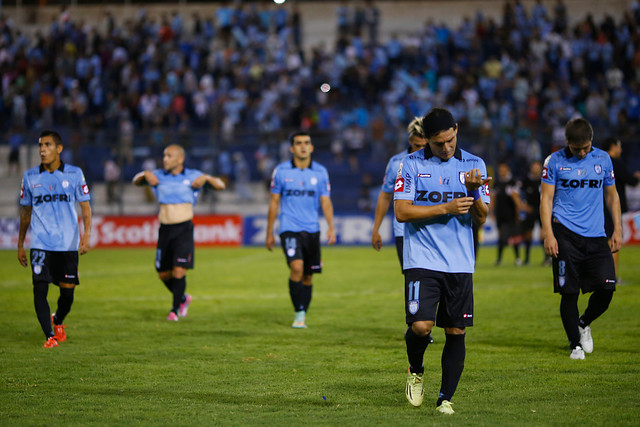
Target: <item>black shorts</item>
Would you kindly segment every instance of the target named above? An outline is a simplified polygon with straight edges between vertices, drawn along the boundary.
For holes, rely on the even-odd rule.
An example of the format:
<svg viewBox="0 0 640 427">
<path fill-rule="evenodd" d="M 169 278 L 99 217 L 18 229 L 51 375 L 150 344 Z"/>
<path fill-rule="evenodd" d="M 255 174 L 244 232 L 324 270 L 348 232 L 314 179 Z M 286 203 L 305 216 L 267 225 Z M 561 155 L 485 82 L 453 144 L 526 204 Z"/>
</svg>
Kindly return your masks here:
<svg viewBox="0 0 640 427">
<path fill-rule="evenodd" d="M 521 224 L 521 227 L 524 232 L 531 231 L 535 228 L 536 223 L 540 224 L 540 219 L 539 214 L 527 214 Z"/>
<path fill-rule="evenodd" d="M 280 234 L 281 244 L 288 266 L 292 261 L 300 259 L 303 260 L 303 273 L 306 275 L 317 273 L 321 273 L 322 269 L 320 245 L 320 232 L 313 233 L 305 232 L 284 232 Z"/>
<path fill-rule="evenodd" d="M 160 224 L 157 247 L 155 265 L 157 271 L 170 271 L 176 266 L 188 269 L 192 269 L 194 264 L 194 226 L 192 221 L 175 224 Z"/>
<path fill-rule="evenodd" d="M 405 273 L 405 303 L 406 323 L 409 325 L 417 321 L 434 321 L 438 327 L 445 328 L 449 327 L 462 328 L 473 326 L 473 282 L 471 273 L 448 273 L 422 269 L 407 269 Z"/>
<path fill-rule="evenodd" d="M 50 251 L 38 249 L 31 249 L 30 253 L 33 283 L 40 282 L 52 283 L 58 286 L 61 283 L 65 283 L 79 285 L 78 268 L 78 251 Z"/>
<path fill-rule="evenodd" d="M 558 257 L 553 259 L 554 292 L 562 294 L 576 294 L 580 292 L 585 293 L 601 289 L 615 290 L 616 278 L 613 258 L 606 237 L 585 237 L 571 231 L 559 223 L 554 221 L 551 226 L 558 244 Z"/>
</svg>

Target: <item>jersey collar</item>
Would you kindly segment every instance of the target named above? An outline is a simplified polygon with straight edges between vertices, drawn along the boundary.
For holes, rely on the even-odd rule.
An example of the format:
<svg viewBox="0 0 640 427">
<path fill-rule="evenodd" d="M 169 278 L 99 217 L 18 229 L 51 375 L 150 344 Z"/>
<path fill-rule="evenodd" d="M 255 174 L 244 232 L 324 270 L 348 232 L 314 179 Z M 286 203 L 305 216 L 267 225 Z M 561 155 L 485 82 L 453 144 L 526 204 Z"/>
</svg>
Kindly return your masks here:
<svg viewBox="0 0 640 427">
<path fill-rule="evenodd" d="M 64 162 L 60 161 L 60 165 L 58 169 L 56 169 L 62 172 L 64 171 L 64 166 L 65 166 Z M 41 164 L 39 167 L 39 173 L 42 173 L 46 171 L 43 165 Z"/>
<path fill-rule="evenodd" d="M 295 165 L 294 159 L 292 157 L 291 162 L 292 168 L 297 169 L 303 170 L 305 169 L 301 169 Z M 312 169 L 313 163 L 314 163 L 312 159 L 309 164 L 308 168 L 304 168 L 307 169 Z"/>
<path fill-rule="evenodd" d="M 567 145 L 564 150 L 566 158 L 568 159 L 572 157 L 573 157 L 573 155 L 569 147 Z M 591 151 L 590 149 L 589 153 L 595 150 L 592 144 Z"/>
<path fill-rule="evenodd" d="M 424 148 L 424 154 L 425 160 L 432 158 L 434 155 L 431 150 L 430 146 L 427 143 Z M 454 157 L 459 160 L 462 160 L 462 156 L 461 151 L 457 145 L 453 156 Z"/>
</svg>

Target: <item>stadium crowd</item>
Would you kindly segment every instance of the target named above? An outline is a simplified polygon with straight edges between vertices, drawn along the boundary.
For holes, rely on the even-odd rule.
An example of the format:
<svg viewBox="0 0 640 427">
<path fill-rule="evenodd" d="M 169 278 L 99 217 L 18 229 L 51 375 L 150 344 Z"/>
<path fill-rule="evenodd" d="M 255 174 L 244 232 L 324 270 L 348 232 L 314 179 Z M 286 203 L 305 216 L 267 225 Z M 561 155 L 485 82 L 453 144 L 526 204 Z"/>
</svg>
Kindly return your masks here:
<svg viewBox="0 0 640 427">
<path fill-rule="evenodd" d="M 473 137 L 471 151 L 495 163 L 498 154 L 514 159 L 514 170 L 527 171 L 526 164 L 542 158 L 552 147 L 564 145 L 563 127 L 567 120 L 579 114 L 624 140 L 640 122 L 640 8 L 636 1 L 617 23 L 610 15 L 598 21 L 586 12 L 571 11 L 559 0 L 552 5 L 538 0 L 528 11 L 521 1 L 506 0 L 500 22 L 477 13 L 454 28 L 428 20 L 419 33 L 393 35 L 382 41 L 378 27 L 383 18 L 372 0 L 353 7 L 344 1 L 336 11 L 336 44 L 305 47 L 302 38 L 304 21 L 297 8 L 255 3 L 223 2 L 213 16 L 182 16 L 178 11 L 152 17 L 141 7 L 134 18 L 121 21 L 108 12 L 99 23 L 76 20 L 67 8 L 44 31 L 28 37 L 9 18 L 0 18 L 0 67 L 1 77 L 0 128 L 8 141 L 11 133 L 46 127 L 84 129 L 83 139 L 94 140 L 105 130 L 118 129 L 126 163 L 132 160 L 128 147 L 136 133 L 147 132 L 151 144 L 162 146 L 176 140 L 163 134 L 178 135 L 177 141 L 189 148 L 189 132 L 200 129 L 222 145 L 231 145 L 239 133 L 251 128 L 264 142 L 269 135 L 285 134 L 294 127 L 329 135 L 334 153 L 364 150 L 380 161 L 397 152 L 405 140 L 403 132 L 408 122 L 436 105 L 448 108 Z M 568 13 L 585 13 L 584 19 L 570 27 Z M 320 91 L 322 83 L 329 83 L 331 90 Z"/>
</svg>

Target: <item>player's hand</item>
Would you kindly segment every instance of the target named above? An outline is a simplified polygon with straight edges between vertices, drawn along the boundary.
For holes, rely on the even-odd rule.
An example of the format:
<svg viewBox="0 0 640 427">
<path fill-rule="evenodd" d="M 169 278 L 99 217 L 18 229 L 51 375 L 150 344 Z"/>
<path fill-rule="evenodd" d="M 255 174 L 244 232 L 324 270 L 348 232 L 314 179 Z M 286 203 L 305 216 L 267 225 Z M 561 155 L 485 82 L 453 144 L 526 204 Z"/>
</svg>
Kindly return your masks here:
<svg viewBox="0 0 640 427">
<path fill-rule="evenodd" d="M 619 251 L 622 245 L 622 231 L 620 230 L 614 230 L 612 236 L 608 241 L 611 252 L 614 253 Z"/>
<path fill-rule="evenodd" d="M 482 175 L 480 170 L 476 168 L 469 171 L 465 173 L 465 185 L 468 191 L 473 191 L 477 189 L 492 180 L 492 177 L 487 177 L 486 179 L 482 179 Z"/>
<path fill-rule="evenodd" d="M 226 185 L 224 181 L 218 177 L 211 177 L 210 184 L 217 190 L 224 190 L 226 187 Z"/>
<path fill-rule="evenodd" d="M 474 203 L 474 197 L 459 197 L 461 198 L 456 198 L 452 200 L 446 204 L 447 212 L 450 214 L 455 215 L 464 214 L 468 213 L 470 209 Z"/>
<path fill-rule="evenodd" d="M 90 247 L 90 235 L 86 232 L 82 237 L 80 241 L 79 249 L 78 250 L 80 255 L 84 255 L 85 254 L 89 251 Z"/>
<path fill-rule="evenodd" d="M 374 231 L 372 234 L 372 245 L 375 250 L 380 251 L 380 250 L 382 246 L 382 240 L 381 235 L 377 232 Z"/>
<path fill-rule="evenodd" d="M 26 267 L 28 264 L 28 260 L 25 249 L 23 247 L 19 247 L 18 250 L 18 260 L 23 267 Z"/>
<path fill-rule="evenodd" d="M 331 245 L 335 244 L 337 239 L 336 238 L 335 230 L 331 228 L 327 231 L 328 244 Z"/>
<path fill-rule="evenodd" d="M 272 251 L 275 246 L 275 239 L 271 233 L 268 233 L 267 235 L 265 244 L 267 249 L 270 251 Z"/>
<path fill-rule="evenodd" d="M 545 253 L 550 256 L 556 258 L 557 258 L 558 254 L 558 246 L 557 241 L 555 237 L 552 232 L 548 232 L 544 239 L 544 245 Z"/>
</svg>

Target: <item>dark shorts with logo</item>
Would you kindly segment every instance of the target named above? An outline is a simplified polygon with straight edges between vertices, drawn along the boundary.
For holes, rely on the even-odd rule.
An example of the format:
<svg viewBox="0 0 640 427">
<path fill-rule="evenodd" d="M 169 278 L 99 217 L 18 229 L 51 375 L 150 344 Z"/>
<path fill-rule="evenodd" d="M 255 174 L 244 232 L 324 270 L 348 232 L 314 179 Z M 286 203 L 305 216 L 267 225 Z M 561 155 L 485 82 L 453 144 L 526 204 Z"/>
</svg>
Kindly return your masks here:
<svg viewBox="0 0 640 427">
<path fill-rule="evenodd" d="M 63 283 L 79 285 L 78 270 L 78 251 L 49 251 L 38 249 L 31 249 L 30 254 L 33 283 L 40 282 L 52 283 L 58 286 Z"/>
<path fill-rule="evenodd" d="M 451 327 L 462 328 L 473 326 L 473 282 L 471 273 L 447 273 L 424 269 L 406 269 L 405 274 L 405 303 L 406 323 L 410 325 L 417 321 L 435 321 L 436 326 L 443 328 Z"/>
<path fill-rule="evenodd" d="M 175 224 L 160 224 L 157 247 L 155 265 L 157 271 L 171 271 L 175 265 L 186 269 L 192 269 L 194 264 L 194 226 L 192 221 Z"/>
<path fill-rule="evenodd" d="M 586 293 L 601 289 L 615 290 L 616 279 L 613 258 L 606 237 L 585 237 L 573 232 L 554 220 L 552 224 L 553 233 L 558 243 L 558 257 L 553 259 L 554 292 L 562 294 L 576 294 L 580 292 Z"/>
<path fill-rule="evenodd" d="M 320 243 L 320 232 L 313 233 L 305 232 L 284 232 L 280 234 L 281 244 L 288 265 L 295 260 L 303 259 L 303 273 L 306 275 L 321 273 L 322 269 Z"/>
</svg>

